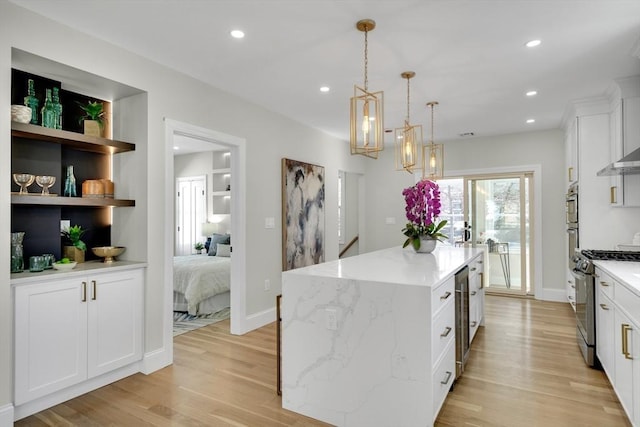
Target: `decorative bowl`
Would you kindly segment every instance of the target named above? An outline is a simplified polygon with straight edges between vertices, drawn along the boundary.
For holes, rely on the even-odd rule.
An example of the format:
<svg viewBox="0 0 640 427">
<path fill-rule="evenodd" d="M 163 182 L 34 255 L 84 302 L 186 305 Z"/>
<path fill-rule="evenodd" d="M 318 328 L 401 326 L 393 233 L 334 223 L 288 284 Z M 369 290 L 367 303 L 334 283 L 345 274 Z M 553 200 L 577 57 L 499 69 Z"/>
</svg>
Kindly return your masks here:
<svg viewBox="0 0 640 427">
<path fill-rule="evenodd" d="M 77 263 L 76 261 L 72 261 L 68 263 L 66 263 L 54 262 L 52 265 L 55 270 L 66 271 L 71 270 L 76 267 Z"/>
<path fill-rule="evenodd" d="M 32 111 L 30 107 L 19 105 L 11 105 L 11 117 L 12 121 L 15 121 L 21 123 L 30 123 L 32 116 Z"/>
<path fill-rule="evenodd" d="M 35 180 L 38 186 L 42 187 L 42 195 L 49 195 L 49 188 L 54 185 L 56 181 L 56 177 L 54 176 L 48 176 L 44 175 L 46 176 L 36 176 Z"/>
<path fill-rule="evenodd" d="M 112 246 L 105 246 L 101 247 L 92 247 L 92 251 L 95 255 L 101 257 L 105 257 L 103 262 L 108 263 L 113 262 L 115 257 L 121 255 L 125 251 L 126 247 Z"/>
<path fill-rule="evenodd" d="M 19 193 L 22 194 L 28 194 L 28 187 L 35 181 L 35 176 L 31 174 L 23 173 L 15 173 L 12 175 L 15 183 L 21 187 Z"/>
</svg>

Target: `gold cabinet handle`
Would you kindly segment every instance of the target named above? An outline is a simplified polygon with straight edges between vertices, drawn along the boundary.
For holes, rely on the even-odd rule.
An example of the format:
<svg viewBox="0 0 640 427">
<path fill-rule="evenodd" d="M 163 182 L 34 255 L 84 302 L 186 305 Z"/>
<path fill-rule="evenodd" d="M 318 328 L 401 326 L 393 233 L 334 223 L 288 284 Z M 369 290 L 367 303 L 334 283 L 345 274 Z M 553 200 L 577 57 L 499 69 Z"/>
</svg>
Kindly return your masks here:
<svg viewBox="0 0 640 427">
<path fill-rule="evenodd" d="M 469 294 L 472 296 L 475 296 L 477 293 L 477 291 L 473 291 Z"/>
<path fill-rule="evenodd" d="M 96 281 L 94 280 L 92 280 L 92 300 L 96 300 L 97 298 L 97 288 Z"/>
<path fill-rule="evenodd" d="M 474 267 L 469 270 L 471 271 L 476 271 L 477 269 L 478 268 Z"/>
<path fill-rule="evenodd" d="M 610 286 L 610 284 L 609 283 L 604 281 L 600 281 L 601 286 L 606 287 Z"/>
<path fill-rule="evenodd" d="M 471 321 L 470 324 L 471 327 L 475 327 L 478 323 L 477 321 Z"/>
<path fill-rule="evenodd" d="M 450 327 L 446 327 L 443 333 L 442 333 L 439 335 L 443 338 L 448 336 L 452 330 L 452 328 Z"/>
<path fill-rule="evenodd" d="M 479 273 L 480 277 L 480 284 L 479 289 L 485 288 L 484 287 L 484 273 L 482 272 Z"/>
<path fill-rule="evenodd" d="M 601 303 L 600 306 L 603 310 L 610 310 L 608 306 L 605 304 Z"/>
<path fill-rule="evenodd" d="M 616 186 L 612 186 L 611 188 L 610 186 L 610 203 L 612 204 L 616 204 L 617 202 L 617 188 Z"/>
<path fill-rule="evenodd" d="M 629 324 L 622 324 L 621 326 L 622 340 L 622 352 L 624 355 L 626 359 L 633 359 L 629 352 L 628 345 L 628 336 L 627 332 L 632 330 L 632 329 Z"/>
<path fill-rule="evenodd" d="M 573 169 L 574 169 L 573 167 L 569 167 L 568 170 L 568 179 L 571 183 L 573 180 Z"/>
<path fill-rule="evenodd" d="M 86 302 L 87 300 L 87 283 L 83 281 L 82 284 L 82 302 Z"/>
<path fill-rule="evenodd" d="M 442 382 L 441 380 L 441 384 L 445 385 L 449 382 L 450 378 L 451 380 L 452 372 L 448 371 L 447 370 L 445 374 L 445 378 Z"/>
<path fill-rule="evenodd" d="M 451 292 L 447 291 L 444 295 L 440 297 L 441 300 L 445 300 L 451 296 Z"/>
</svg>

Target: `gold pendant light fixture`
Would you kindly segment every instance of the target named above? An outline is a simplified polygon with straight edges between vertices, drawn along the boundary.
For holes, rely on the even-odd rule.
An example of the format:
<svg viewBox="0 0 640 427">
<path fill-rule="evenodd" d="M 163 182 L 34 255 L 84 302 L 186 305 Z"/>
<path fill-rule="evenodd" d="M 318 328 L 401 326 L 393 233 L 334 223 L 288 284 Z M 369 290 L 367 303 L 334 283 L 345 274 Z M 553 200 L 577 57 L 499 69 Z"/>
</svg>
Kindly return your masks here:
<svg viewBox="0 0 640 427">
<path fill-rule="evenodd" d="M 396 164 L 396 170 L 405 170 L 412 174 L 414 170 L 423 167 L 418 157 L 422 155 L 423 134 L 421 125 L 411 125 L 410 120 L 410 79 L 415 76 L 415 72 L 411 71 L 401 73 L 401 77 L 407 80 L 407 113 L 403 128 L 395 128 Z"/>
<path fill-rule="evenodd" d="M 424 151 L 423 154 L 423 179 L 437 180 L 443 178 L 444 174 L 444 149 L 443 144 L 435 144 L 433 135 L 434 131 L 434 107 L 439 103 L 436 101 L 431 101 L 426 104 L 431 109 L 431 121 L 430 138 L 427 144 L 423 146 Z"/>
<path fill-rule="evenodd" d="M 370 92 L 368 88 L 368 32 L 375 28 L 375 21 L 368 19 L 364 19 L 356 22 L 356 28 L 360 31 L 364 32 L 364 88 L 354 85 L 354 95 L 351 99 L 350 128 L 350 147 L 352 155 L 358 154 L 377 159 L 379 152 L 383 150 L 384 146 L 383 102 L 383 92 Z"/>
</svg>

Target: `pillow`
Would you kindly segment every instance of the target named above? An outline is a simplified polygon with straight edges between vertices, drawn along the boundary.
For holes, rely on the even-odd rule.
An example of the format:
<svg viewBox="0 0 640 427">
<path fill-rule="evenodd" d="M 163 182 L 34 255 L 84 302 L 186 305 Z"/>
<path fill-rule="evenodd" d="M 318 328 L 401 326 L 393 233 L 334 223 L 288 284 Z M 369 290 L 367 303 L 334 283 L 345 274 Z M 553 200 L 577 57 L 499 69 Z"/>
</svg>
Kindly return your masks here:
<svg viewBox="0 0 640 427">
<path fill-rule="evenodd" d="M 229 244 L 224 244 L 218 243 L 217 245 L 217 249 L 216 256 L 221 257 L 230 257 L 231 252 L 230 248 L 231 248 Z"/>
<path fill-rule="evenodd" d="M 211 238 L 211 240 L 208 253 L 209 256 L 215 256 L 217 251 L 217 245 L 218 243 L 225 244 L 230 244 L 230 235 L 226 234 L 220 234 L 214 233 Z"/>
</svg>

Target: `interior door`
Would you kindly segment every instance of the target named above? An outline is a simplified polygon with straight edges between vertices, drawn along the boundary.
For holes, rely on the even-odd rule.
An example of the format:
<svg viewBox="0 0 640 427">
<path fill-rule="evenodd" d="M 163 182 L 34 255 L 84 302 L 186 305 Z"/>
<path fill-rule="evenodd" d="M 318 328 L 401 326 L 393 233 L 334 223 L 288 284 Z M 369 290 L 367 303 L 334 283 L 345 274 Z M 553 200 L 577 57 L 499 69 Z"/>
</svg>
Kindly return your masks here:
<svg viewBox="0 0 640 427">
<path fill-rule="evenodd" d="M 194 244 L 203 240 L 202 233 L 202 225 L 206 220 L 206 176 L 199 176 L 197 177 L 185 177 L 177 178 L 176 183 L 176 228 L 175 251 L 175 255 L 188 255 L 195 253 Z"/>
<path fill-rule="evenodd" d="M 472 243 L 486 245 L 489 263 L 485 272 L 487 292 L 518 294 L 526 295 L 532 293 L 531 284 L 531 217 L 530 204 L 532 175 L 527 173 L 509 174 L 465 178 L 466 199 L 465 208 L 465 218 L 470 226 Z"/>
</svg>

